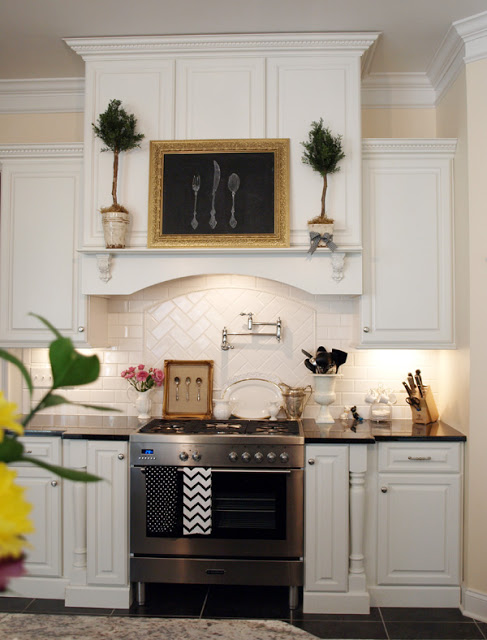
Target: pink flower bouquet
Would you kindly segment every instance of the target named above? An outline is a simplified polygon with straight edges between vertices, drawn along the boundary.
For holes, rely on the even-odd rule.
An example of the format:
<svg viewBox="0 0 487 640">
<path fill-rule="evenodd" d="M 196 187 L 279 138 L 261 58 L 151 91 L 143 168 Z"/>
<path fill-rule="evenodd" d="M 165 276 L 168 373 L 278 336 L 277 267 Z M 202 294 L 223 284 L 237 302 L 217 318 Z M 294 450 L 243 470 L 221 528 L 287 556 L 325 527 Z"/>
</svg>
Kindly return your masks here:
<svg viewBox="0 0 487 640">
<path fill-rule="evenodd" d="M 142 392 L 147 391 L 155 386 L 159 387 L 163 384 L 164 374 L 162 370 L 150 367 L 147 372 L 145 365 L 140 364 L 136 367 L 130 367 L 126 370 L 122 371 L 121 376 L 127 380 L 136 390 Z"/>
</svg>

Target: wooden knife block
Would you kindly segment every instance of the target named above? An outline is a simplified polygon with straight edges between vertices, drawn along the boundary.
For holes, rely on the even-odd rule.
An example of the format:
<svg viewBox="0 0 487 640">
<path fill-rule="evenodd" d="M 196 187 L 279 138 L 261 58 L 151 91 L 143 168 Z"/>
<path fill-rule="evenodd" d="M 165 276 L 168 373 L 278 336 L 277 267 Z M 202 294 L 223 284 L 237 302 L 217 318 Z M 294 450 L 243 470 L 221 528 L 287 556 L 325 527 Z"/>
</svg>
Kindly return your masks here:
<svg viewBox="0 0 487 640">
<path fill-rule="evenodd" d="M 413 424 L 428 424 L 438 421 L 439 415 L 432 391 L 428 385 L 424 389 L 423 398 L 421 398 L 418 391 L 414 394 L 420 401 L 419 409 L 413 406 L 411 407 L 412 417 Z"/>
</svg>

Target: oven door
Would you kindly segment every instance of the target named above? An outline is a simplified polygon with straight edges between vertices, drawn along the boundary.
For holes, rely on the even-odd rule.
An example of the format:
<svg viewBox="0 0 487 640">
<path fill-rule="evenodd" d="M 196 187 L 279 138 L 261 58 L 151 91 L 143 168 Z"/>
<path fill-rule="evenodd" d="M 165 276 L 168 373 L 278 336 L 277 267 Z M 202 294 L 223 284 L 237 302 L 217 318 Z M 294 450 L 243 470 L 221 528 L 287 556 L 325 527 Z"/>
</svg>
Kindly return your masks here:
<svg viewBox="0 0 487 640">
<path fill-rule="evenodd" d="M 299 558 L 303 556 L 303 469 L 274 470 L 270 469 L 212 469 L 211 532 L 207 535 L 183 535 L 182 516 L 182 473 L 178 473 L 178 492 L 176 526 L 168 533 L 151 533 L 147 525 L 147 499 L 145 471 L 144 467 L 131 467 L 131 483 L 130 550 L 133 555 L 190 556 L 210 557 Z"/>
</svg>

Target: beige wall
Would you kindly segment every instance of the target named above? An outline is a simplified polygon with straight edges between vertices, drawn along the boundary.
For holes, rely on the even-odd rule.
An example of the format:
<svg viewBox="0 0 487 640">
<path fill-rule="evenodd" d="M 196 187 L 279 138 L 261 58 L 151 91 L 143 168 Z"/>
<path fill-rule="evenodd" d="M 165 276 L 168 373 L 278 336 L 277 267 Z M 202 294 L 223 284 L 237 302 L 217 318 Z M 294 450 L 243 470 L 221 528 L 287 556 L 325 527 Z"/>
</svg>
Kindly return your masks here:
<svg viewBox="0 0 487 640">
<path fill-rule="evenodd" d="M 427 138 L 436 136 L 436 116 L 434 108 L 424 109 L 405 109 L 401 108 L 387 109 L 378 108 L 376 109 L 362 109 L 362 134 L 364 138 Z"/>
<path fill-rule="evenodd" d="M 50 143 L 83 142 L 83 113 L 50 113 L 48 114 L 0 114 L 0 143 L 4 144 L 27 143 Z"/>
</svg>

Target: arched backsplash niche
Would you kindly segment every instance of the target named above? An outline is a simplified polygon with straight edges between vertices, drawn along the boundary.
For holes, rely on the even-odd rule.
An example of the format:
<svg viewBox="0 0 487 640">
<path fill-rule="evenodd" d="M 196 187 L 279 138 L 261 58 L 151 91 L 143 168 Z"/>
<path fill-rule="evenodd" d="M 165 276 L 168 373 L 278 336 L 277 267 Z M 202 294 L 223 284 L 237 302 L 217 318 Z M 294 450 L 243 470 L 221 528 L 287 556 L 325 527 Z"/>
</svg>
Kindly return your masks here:
<svg viewBox="0 0 487 640">
<path fill-rule="evenodd" d="M 360 413 L 366 417 L 369 409 L 364 400 L 365 393 L 380 382 L 398 392 L 400 400 L 393 410 L 393 418 L 408 418 L 410 411 L 403 398 L 401 381 L 412 367 L 417 368 L 419 362 L 425 377 L 435 389 L 438 376 L 438 351 L 379 350 L 357 350 L 353 348 L 355 326 L 358 318 L 358 298 L 346 296 L 313 295 L 297 288 L 264 278 L 235 275 L 200 275 L 171 280 L 141 290 L 127 296 L 112 296 L 108 301 L 108 329 L 111 348 L 95 350 L 102 362 L 101 377 L 92 385 L 66 391 L 65 395 L 74 401 L 112 406 L 120 410 L 122 415 L 135 415 L 135 410 L 127 395 L 128 383 L 119 376 L 125 368 L 139 364 L 162 367 L 165 359 L 210 359 L 214 361 L 214 396 L 218 397 L 224 384 L 235 375 L 256 372 L 277 376 L 286 384 L 303 386 L 312 383 L 312 374 L 304 367 L 302 349 L 313 351 L 320 344 L 328 349 L 337 348 L 349 352 L 347 363 L 342 367 L 343 378 L 338 381 L 336 402 L 331 408 L 334 417 L 338 417 L 345 406 L 357 405 Z M 281 317 L 283 329 L 280 343 L 273 337 L 229 336 L 229 342 L 235 349 L 221 351 L 222 330 L 225 325 L 229 332 L 244 331 L 246 319 L 240 316 L 241 312 L 253 312 L 257 321 L 272 322 Z M 24 349 L 24 362 L 37 367 L 48 362 L 47 349 Z M 65 404 L 52 412 L 57 414 L 78 416 L 94 412 Z M 152 412 L 156 417 L 162 415 L 162 388 L 155 391 Z M 306 407 L 305 416 L 313 417 L 319 409 L 311 400 Z M 24 390 L 24 411 L 27 406 L 28 394 Z"/>
</svg>

